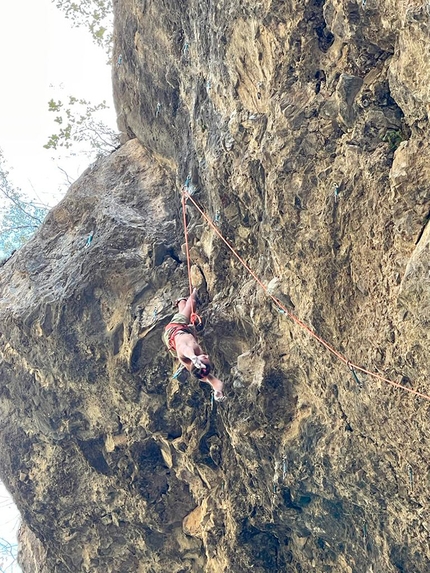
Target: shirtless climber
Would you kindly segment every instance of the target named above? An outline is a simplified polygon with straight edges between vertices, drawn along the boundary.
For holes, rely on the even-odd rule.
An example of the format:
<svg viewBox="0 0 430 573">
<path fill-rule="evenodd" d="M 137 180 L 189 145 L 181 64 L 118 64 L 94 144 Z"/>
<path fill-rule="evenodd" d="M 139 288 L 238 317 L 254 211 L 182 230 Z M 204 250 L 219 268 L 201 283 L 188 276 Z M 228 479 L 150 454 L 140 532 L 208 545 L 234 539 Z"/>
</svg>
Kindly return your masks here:
<svg viewBox="0 0 430 573">
<path fill-rule="evenodd" d="M 199 379 L 211 385 L 214 391 L 214 399 L 217 401 L 222 401 L 226 398 L 223 393 L 223 382 L 212 375 L 211 372 L 212 366 L 208 355 L 204 354 L 195 336 L 193 327 L 190 324 L 191 315 L 196 304 L 196 289 L 194 289 L 192 294 L 186 299 L 179 299 L 178 304 L 178 312 L 172 318 L 171 322 L 165 327 L 165 331 L 163 335 L 163 340 L 169 350 L 185 367 L 190 372 Z"/>
</svg>

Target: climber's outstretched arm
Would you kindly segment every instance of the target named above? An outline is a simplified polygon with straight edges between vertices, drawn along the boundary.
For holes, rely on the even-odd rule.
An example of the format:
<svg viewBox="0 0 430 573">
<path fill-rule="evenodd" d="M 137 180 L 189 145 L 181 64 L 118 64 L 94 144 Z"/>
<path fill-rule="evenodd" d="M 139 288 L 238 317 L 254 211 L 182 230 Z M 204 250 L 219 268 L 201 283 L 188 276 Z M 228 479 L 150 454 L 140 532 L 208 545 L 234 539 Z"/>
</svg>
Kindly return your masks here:
<svg viewBox="0 0 430 573">
<path fill-rule="evenodd" d="M 222 401 L 225 399 L 225 395 L 223 393 L 223 382 L 211 374 L 208 374 L 208 375 L 201 378 L 201 380 L 211 385 L 213 389 L 214 393 L 214 399 L 217 401 Z"/>
</svg>

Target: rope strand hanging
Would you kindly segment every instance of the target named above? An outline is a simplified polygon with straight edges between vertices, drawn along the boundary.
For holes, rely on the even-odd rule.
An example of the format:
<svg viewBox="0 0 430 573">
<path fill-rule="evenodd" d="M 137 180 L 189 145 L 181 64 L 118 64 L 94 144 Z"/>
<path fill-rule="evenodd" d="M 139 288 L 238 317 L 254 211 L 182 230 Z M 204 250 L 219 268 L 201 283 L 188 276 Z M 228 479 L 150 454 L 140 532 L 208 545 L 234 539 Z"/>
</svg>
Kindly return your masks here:
<svg viewBox="0 0 430 573">
<path fill-rule="evenodd" d="M 223 242 L 265 292 L 282 312 L 287 315 L 290 319 L 307 332 L 322 345 L 339 360 L 345 364 L 351 371 L 359 371 L 367 375 L 385 383 L 426 400 L 430 402 L 430 395 L 418 391 L 404 386 L 385 377 L 353 363 L 345 356 L 328 343 L 307 325 L 297 317 L 278 299 L 269 292 L 267 287 L 259 278 L 232 246 L 224 237 L 210 218 L 206 214 L 192 197 L 184 186 L 182 199 L 184 218 L 185 222 L 185 208 L 186 200 L 190 200 L 205 220 Z M 188 241 L 186 237 L 187 260 L 189 266 Z M 190 265 L 189 272 L 190 288 L 192 288 L 190 273 Z"/>
<path fill-rule="evenodd" d="M 189 287 L 189 295 L 191 299 L 192 303 L 192 310 L 191 314 L 190 319 L 191 324 L 201 323 L 201 319 L 199 315 L 194 312 L 194 301 L 192 296 L 193 294 L 193 288 L 191 274 L 191 264 L 189 248 L 188 233 L 188 228 L 186 214 L 186 198 L 185 193 L 182 196 L 182 206 L 183 222 L 185 238 L 185 243 L 187 263 L 187 267 Z"/>
</svg>

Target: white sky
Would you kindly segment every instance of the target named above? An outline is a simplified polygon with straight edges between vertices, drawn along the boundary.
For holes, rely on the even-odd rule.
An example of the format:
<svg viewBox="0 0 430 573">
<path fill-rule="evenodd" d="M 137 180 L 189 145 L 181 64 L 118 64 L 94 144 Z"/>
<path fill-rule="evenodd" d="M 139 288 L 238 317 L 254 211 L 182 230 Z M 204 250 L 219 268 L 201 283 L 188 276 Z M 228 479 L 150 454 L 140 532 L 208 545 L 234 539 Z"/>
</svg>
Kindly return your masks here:
<svg viewBox="0 0 430 573">
<path fill-rule="evenodd" d="M 58 153 L 43 148 L 50 135 L 56 131 L 55 114 L 48 111 L 48 102 L 52 97 L 67 103 L 69 95 L 86 99 L 96 104 L 105 99 L 111 108 L 103 120 L 116 130 L 116 125 L 112 100 L 111 76 L 106 54 L 94 44 L 88 32 L 82 28 L 72 28 L 70 23 L 50 0 L 24 0 L 16 1 L 0 0 L 0 48 L 2 87 L 0 91 L 0 146 L 10 169 L 10 176 L 14 183 L 24 191 L 30 193 L 33 186 L 39 196 L 52 205 L 64 194 L 65 189 L 57 190 L 65 183 L 65 178 L 58 168 L 58 164 L 66 170 L 73 180 L 88 167 L 88 159 L 84 157 L 72 161 L 58 160 Z"/>
<path fill-rule="evenodd" d="M 47 111 L 50 98 L 59 99 L 66 103 L 69 95 L 86 99 L 95 104 L 105 100 L 111 108 L 102 119 L 116 130 L 116 124 L 112 100 L 111 76 L 106 54 L 92 42 L 89 32 L 83 29 L 72 28 L 70 23 L 50 0 L 0 0 L 0 55 L 2 83 L 0 93 L 0 145 L 8 166 L 12 183 L 29 195 L 34 193 L 44 202 L 52 206 L 61 199 L 67 189 L 64 176 L 58 168 L 59 164 L 74 181 L 88 166 L 89 158 L 59 159 L 57 153 L 43 148 L 50 135 L 56 131 L 55 114 Z M 18 514 L 5 489 L 0 484 L 0 537 L 15 542 Z M 18 567 L 8 569 L 9 573 L 20 571 Z"/>
<path fill-rule="evenodd" d="M 3 484 L 0 483 L 0 539 L 4 539 L 13 544 L 16 543 L 16 536 L 18 531 L 20 520 L 20 515 Z M 3 561 L 3 568 L 9 573 L 17 573 L 21 570 L 16 563 L 12 564 L 7 570 L 6 567 L 14 561 L 5 556 L 0 553 L 0 565 Z"/>
</svg>

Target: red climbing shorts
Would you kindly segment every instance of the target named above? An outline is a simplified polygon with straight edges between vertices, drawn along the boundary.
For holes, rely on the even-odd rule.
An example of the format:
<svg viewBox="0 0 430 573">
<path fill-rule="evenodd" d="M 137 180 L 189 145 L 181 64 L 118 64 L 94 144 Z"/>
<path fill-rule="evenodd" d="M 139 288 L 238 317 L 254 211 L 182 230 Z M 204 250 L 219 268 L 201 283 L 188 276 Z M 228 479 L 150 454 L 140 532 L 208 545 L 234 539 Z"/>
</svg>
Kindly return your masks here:
<svg viewBox="0 0 430 573">
<path fill-rule="evenodd" d="M 163 341 L 173 356 L 177 357 L 176 349 L 175 344 L 175 337 L 181 332 L 192 334 L 194 337 L 194 333 L 192 327 L 187 324 L 186 318 L 178 313 L 172 319 L 178 318 L 180 320 L 169 323 L 165 328 L 163 336 Z M 182 318 L 185 319 L 184 322 L 179 322 Z"/>
</svg>

